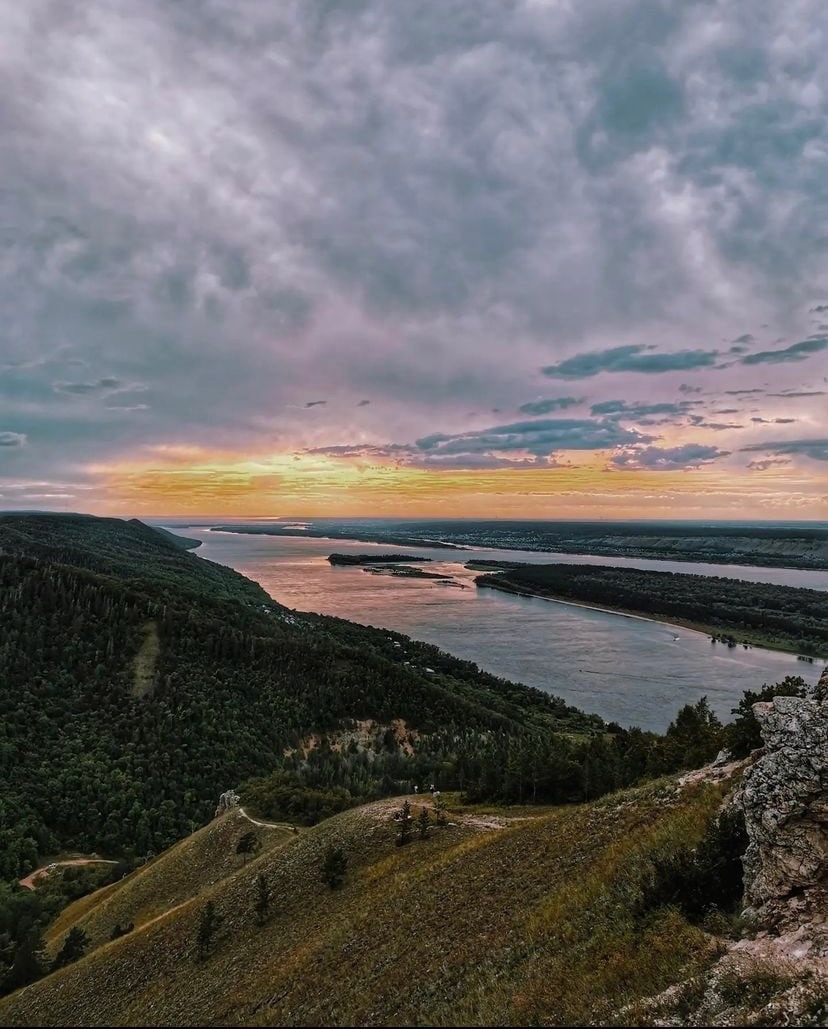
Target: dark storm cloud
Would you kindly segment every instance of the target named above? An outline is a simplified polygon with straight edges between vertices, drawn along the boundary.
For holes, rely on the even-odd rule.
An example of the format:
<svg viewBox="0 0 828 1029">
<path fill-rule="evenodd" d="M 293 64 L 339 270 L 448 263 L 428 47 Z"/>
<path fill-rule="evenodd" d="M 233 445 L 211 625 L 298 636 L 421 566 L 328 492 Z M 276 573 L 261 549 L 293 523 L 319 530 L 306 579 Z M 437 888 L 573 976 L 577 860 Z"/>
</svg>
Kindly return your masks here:
<svg viewBox="0 0 828 1029">
<path fill-rule="evenodd" d="M 653 353 L 654 347 L 636 344 L 611 348 L 606 350 L 576 355 L 554 365 L 547 366 L 542 369 L 543 374 L 555 378 L 580 379 L 591 377 L 603 372 L 640 372 L 651 374 L 708 367 L 712 366 L 718 356 L 718 351 L 688 350 L 671 353 Z"/>
</svg>

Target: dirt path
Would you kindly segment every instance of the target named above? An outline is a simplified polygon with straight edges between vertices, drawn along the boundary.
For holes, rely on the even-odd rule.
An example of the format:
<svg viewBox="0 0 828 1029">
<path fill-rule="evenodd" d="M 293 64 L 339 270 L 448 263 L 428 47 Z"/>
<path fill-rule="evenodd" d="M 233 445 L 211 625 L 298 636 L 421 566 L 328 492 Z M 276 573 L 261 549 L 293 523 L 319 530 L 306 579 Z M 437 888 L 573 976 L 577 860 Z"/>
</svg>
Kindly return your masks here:
<svg viewBox="0 0 828 1029">
<path fill-rule="evenodd" d="M 256 826 L 268 828 L 293 830 L 297 827 L 290 823 L 273 823 L 257 820 L 248 815 L 242 806 L 237 809 L 244 818 Z"/>
<path fill-rule="evenodd" d="M 117 861 L 104 859 L 86 858 L 81 858 L 52 862 L 35 870 L 23 879 L 19 880 L 18 885 L 31 890 L 35 889 L 35 880 L 39 878 L 46 877 L 53 870 L 60 867 L 77 866 L 101 863 L 110 864 L 117 864 Z"/>
</svg>

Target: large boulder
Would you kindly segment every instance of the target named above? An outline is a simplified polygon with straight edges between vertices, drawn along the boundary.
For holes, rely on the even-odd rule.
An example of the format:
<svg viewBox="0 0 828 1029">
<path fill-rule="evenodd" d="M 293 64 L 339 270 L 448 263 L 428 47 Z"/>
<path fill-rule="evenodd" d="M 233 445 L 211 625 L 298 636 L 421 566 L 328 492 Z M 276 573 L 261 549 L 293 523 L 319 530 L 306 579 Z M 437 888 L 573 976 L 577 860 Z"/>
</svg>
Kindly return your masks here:
<svg viewBox="0 0 828 1029">
<path fill-rule="evenodd" d="M 216 817 L 230 810 L 239 806 L 241 798 L 232 788 L 220 795 L 218 805 L 215 814 Z"/>
<path fill-rule="evenodd" d="M 779 697 L 753 706 L 765 745 L 764 752 L 747 771 L 736 799 L 744 811 L 749 843 L 744 859 L 745 900 L 754 909 L 801 894 L 813 887 L 824 888 L 828 874 L 828 675 L 826 671 L 810 696 L 802 697 Z"/>
</svg>

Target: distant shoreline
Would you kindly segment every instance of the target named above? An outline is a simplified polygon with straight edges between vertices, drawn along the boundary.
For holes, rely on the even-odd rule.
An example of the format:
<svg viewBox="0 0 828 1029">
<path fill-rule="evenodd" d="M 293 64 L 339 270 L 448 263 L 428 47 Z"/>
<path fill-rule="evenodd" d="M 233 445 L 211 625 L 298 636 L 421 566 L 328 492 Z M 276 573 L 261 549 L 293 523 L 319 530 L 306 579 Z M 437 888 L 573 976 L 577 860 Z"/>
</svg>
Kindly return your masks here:
<svg viewBox="0 0 828 1029">
<path fill-rule="evenodd" d="M 515 596 L 520 596 L 530 599 L 537 599 L 617 615 L 628 618 L 652 622 L 672 628 L 677 626 L 723 643 L 723 635 L 732 637 L 732 633 L 725 632 L 719 627 L 686 620 L 656 617 L 625 608 L 594 604 L 555 596 L 515 587 L 506 581 L 499 583 L 494 580 L 483 583 L 476 582 L 477 588 L 492 589 Z M 758 649 L 800 656 L 800 652 L 793 648 L 745 639 L 738 639 L 735 647 L 727 649 Z M 807 664 L 824 662 L 826 658 L 822 655 L 813 655 L 813 663 L 808 659 Z"/>
<path fill-rule="evenodd" d="M 635 560 L 673 561 L 678 563 L 726 565 L 812 572 L 828 571 L 828 561 L 823 555 L 824 545 L 821 537 L 817 543 L 821 549 L 814 551 L 809 548 L 807 538 L 796 536 L 793 541 L 784 537 L 769 538 L 746 529 L 741 539 L 750 539 L 756 544 L 753 549 L 710 549 L 710 538 L 721 538 L 723 547 L 734 538 L 732 533 L 710 536 L 688 530 L 686 535 L 659 535 L 656 530 L 643 539 L 640 534 L 619 532 L 608 525 L 602 533 L 575 539 L 571 533 L 558 537 L 547 535 L 546 543 L 531 533 L 521 540 L 480 535 L 470 528 L 465 536 L 452 541 L 420 535 L 404 536 L 397 529 L 385 533 L 376 530 L 364 532 L 350 524 L 340 529 L 335 525 L 297 529 L 292 527 L 226 524 L 209 526 L 208 531 L 247 535 L 324 539 L 370 543 L 385 546 L 399 546 L 453 550 L 508 550 L 572 556 L 608 557 Z M 778 544 L 788 544 L 788 552 L 778 553 Z M 791 552 L 799 542 L 799 553 Z"/>
</svg>

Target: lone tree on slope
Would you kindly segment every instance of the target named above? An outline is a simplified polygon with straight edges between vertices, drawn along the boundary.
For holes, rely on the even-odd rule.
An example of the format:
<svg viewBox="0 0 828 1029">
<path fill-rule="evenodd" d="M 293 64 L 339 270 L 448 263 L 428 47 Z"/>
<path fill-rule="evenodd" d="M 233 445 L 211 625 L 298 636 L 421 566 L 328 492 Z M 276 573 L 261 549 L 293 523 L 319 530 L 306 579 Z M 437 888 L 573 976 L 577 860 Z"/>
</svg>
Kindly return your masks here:
<svg viewBox="0 0 828 1029">
<path fill-rule="evenodd" d="M 209 953 L 212 947 L 216 933 L 224 919 L 217 914 L 214 902 L 210 899 L 201 910 L 197 932 L 197 943 L 199 960 L 203 960 Z"/>
<path fill-rule="evenodd" d="M 239 840 L 236 849 L 236 853 L 242 855 L 243 859 L 243 864 L 246 865 L 248 857 L 252 856 L 260 849 L 261 843 L 256 833 L 251 830 L 242 835 Z"/>
<path fill-rule="evenodd" d="M 75 926 L 69 932 L 60 951 L 55 958 L 52 967 L 53 971 L 76 961 L 83 956 L 88 945 L 88 936 L 82 928 Z"/>
<path fill-rule="evenodd" d="M 265 878 L 264 874 L 259 874 L 256 881 L 257 887 L 256 897 L 253 906 L 256 917 L 257 924 L 263 925 L 267 919 L 269 913 L 270 901 L 270 891 Z"/>
<path fill-rule="evenodd" d="M 322 866 L 322 879 L 332 889 L 337 889 L 342 885 L 347 867 L 348 858 L 343 849 L 332 845 L 327 846 Z"/>
</svg>

